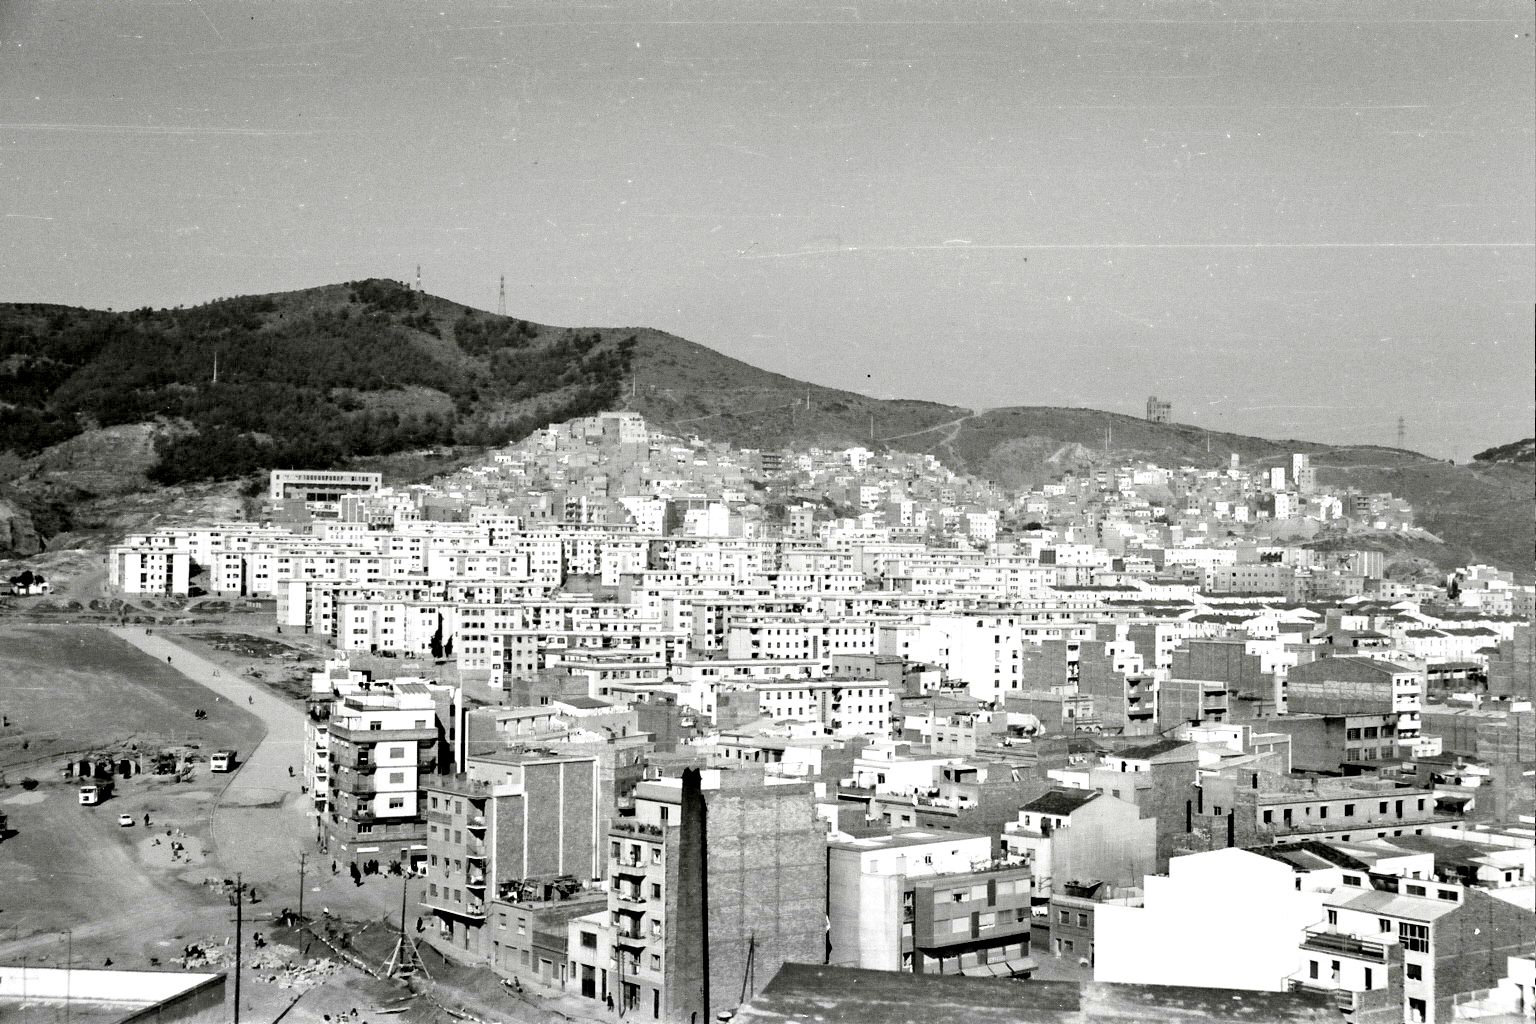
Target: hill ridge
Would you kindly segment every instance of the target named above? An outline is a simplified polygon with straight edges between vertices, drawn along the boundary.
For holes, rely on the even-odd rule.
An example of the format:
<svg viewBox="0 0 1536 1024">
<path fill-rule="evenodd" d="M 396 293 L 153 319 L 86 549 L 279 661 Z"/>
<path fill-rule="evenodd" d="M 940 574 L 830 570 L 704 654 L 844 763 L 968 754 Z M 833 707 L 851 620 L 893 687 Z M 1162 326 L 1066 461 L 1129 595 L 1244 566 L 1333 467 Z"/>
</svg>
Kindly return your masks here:
<svg viewBox="0 0 1536 1024">
<path fill-rule="evenodd" d="M 42 303 L 0 303 L 0 482 L 11 482 L 11 497 L 45 494 L 51 515 L 79 494 L 119 492 L 145 476 L 161 485 L 247 477 L 267 467 L 335 465 L 425 449 L 506 444 L 547 423 L 610 408 L 634 409 L 661 430 L 754 448 L 871 446 L 932 453 L 952 467 L 1019 489 L 1112 459 L 1219 468 L 1235 453 L 1245 466 L 1273 464 L 1307 452 L 1326 481 L 1367 490 L 1391 490 L 1424 507 L 1424 524 L 1437 535 L 1472 538 L 1443 552 L 1528 566 L 1535 546 L 1529 506 L 1515 501 L 1532 466 L 1495 461 L 1457 468 L 1404 449 L 1253 436 L 1182 423 L 1159 424 L 1115 411 L 1063 406 L 1016 406 L 970 409 L 923 399 L 881 399 L 772 371 L 665 331 L 643 327 L 562 327 L 502 316 L 382 278 L 373 278 L 273 293 L 222 298 L 193 307 L 104 311 Z M 150 437 L 136 448 L 155 452 L 150 465 L 118 467 L 110 486 L 93 483 L 89 440 L 97 431 L 145 424 Z M 75 468 L 66 473 L 54 448 L 82 436 L 67 460 Z M 214 354 L 219 360 L 219 382 L 210 380 Z"/>
</svg>

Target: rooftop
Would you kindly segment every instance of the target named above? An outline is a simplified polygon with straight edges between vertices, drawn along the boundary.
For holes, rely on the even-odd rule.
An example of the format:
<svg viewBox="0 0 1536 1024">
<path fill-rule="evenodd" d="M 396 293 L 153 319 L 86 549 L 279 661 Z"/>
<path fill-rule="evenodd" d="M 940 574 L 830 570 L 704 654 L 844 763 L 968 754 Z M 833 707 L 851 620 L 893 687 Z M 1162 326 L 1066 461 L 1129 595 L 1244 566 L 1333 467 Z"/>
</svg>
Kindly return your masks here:
<svg viewBox="0 0 1536 1024">
<path fill-rule="evenodd" d="M 1458 902 L 1443 901 L 1435 898 L 1406 896 L 1393 892 L 1373 889 L 1362 893 L 1351 900 L 1340 903 L 1340 907 L 1381 916 L 1406 918 L 1413 921 L 1431 922 L 1456 910 L 1462 905 Z"/>
<path fill-rule="evenodd" d="M 1020 811 L 1044 814 L 1066 816 L 1095 799 L 1101 795 L 1098 790 L 1053 789 L 1023 805 Z"/>
<path fill-rule="evenodd" d="M 829 847 L 860 852 L 894 849 L 983 838 L 980 834 L 944 830 L 900 829 L 891 832 L 828 843 Z"/>
<path fill-rule="evenodd" d="M 1336 1024 L 1337 1014 L 1333 1001 L 1316 994 L 1255 992 L 1173 986 L 1116 985 L 1091 982 L 1005 980 L 948 975 L 916 974 L 790 963 L 784 965 L 766 988 L 736 1013 L 738 1024 L 801 1024 L 806 1021 L 836 1021 L 840 1024 L 1089 1024 L 1120 1021 L 1149 1024 Z"/>
</svg>

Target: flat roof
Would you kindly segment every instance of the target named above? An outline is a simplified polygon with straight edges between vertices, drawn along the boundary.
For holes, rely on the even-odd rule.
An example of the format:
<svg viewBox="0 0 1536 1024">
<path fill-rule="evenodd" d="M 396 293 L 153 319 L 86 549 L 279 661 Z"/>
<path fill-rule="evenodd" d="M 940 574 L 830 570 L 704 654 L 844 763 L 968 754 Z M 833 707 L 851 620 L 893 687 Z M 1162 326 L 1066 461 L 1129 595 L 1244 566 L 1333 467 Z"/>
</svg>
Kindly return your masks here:
<svg viewBox="0 0 1536 1024">
<path fill-rule="evenodd" d="M 925 845 L 936 843 L 987 838 L 984 834 L 946 830 L 903 829 L 854 839 L 829 842 L 829 847 L 860 852 L 868 852 Z"/>
<path fill-rule="evenodd" d="M 1129 985 L 1068 981 L 1044 981 L 878 971 L 830 966 L 786 963 L 764 990 L 738 1010 L 734 1020 L 743 1024 L 803 1024 L 808 1021 L 835 1021 L 841 1024 L 1095 1024 L 1109 1020 L 1147 1024 L 1221 1024 L 1232 1022 L 1258 1024 L 1337 1024 L 1335 1002 L 1319 993 L 1277 993 L 1177 986 Z"/>
</svg>

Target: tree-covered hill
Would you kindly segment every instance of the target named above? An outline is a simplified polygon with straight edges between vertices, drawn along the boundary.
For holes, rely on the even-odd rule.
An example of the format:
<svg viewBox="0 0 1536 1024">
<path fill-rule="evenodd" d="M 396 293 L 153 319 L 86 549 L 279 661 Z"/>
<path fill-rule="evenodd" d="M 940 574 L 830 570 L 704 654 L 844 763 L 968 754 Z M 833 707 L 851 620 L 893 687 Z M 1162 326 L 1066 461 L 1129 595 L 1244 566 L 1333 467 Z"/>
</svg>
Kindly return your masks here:
<svg viewBox="0 0 1536 1024">
<path fill-rule="evenodd" d="M 159 421 L 173 427 L 161 436 L 151 477 L 161 483 L 240 477 L 256 470 L 284 466 L 331 467 L 347 459 L 443 444 L 495 445 L 514 440 L 547 423 L 609 407 L 621 391 L 635 343 L 621 332 L 555 329 L 472 310 L 389 281 L 369 280 L 291 293 L 220 300 L 192 308 L 114 313 L 40 305 L 0 305 L 0 449 L 29 456 L 91 428 Z"/>
</svg>

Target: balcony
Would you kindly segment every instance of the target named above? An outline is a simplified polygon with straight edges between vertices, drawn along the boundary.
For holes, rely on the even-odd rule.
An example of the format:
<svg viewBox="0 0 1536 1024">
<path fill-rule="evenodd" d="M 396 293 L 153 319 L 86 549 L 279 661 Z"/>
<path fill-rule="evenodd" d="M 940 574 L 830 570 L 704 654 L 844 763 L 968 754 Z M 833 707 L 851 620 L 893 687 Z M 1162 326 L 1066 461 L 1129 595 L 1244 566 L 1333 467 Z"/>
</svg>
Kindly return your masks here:
<svg viewBox="0 0 1536 1024">
<path fill-rule="evenodd" d="M 468 819 L 467 824 L 470 829 L 483 832 L 486 828 L 486 818 L 482 815 L 474 815 Z"/>
<path fill-rule="evenodd" d="M 339 769 L 330 780 L 332 786 L 340 793 L 346 793 L 360 795 L 371 795 L 379 792 L 376 776 L 372 773 L 363 774 L 351 769 Z"/>
<path fill-rule="evenodd" d="M 1303 949 L 1319 951 L 1377 963 L 1387 963 L 1387 949 L 1384 943 L 1360 939 L 1350 934 L 1328 932 L 1308 932 L 1302 944 Z"/>
<path fill-rule="evenodd" d="M 466 840 L 465 853 L 468 858 L 480 860 L 485 860 L 487 856 L 486 849 L 484 843 L 471 837 Z"/>
<path fill-rule="evenodd" d="M 620 903 L 630 905 L 616 908 L 623 911 L 638 913 L 647 901 L 639 890 L 628 892 L 620 890 L 611 891 Z"/>
<path fill-rule="evenodd" d="M 1289 979 L 1292 992 L 1314 993 L 1329 998 L 1342 1013 L 1350 1013 L 1360 1008 L 1363 994 L 1318 980 Z"/>
</svg>

